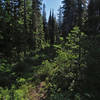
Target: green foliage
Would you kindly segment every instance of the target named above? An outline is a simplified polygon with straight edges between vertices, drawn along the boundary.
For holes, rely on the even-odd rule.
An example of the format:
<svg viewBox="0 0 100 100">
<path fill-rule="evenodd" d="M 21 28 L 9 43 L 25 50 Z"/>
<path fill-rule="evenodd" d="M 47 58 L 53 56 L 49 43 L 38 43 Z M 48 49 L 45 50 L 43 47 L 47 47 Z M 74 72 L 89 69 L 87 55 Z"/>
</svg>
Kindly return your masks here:
<svg viewBox="0 0 100 100">
<path fill-rule="evenodd" d="M 45 100 L 100 100 L 100 95 L 99 97 L 100 89 L 100 67 L 99 69 L 100 61 L 100 36 L 97 31 L 99 28 L 97 29 L 100 19 L 99 15 L 95 16 L 95 13 L 99 13 L 99 0 L 95 1 L 95 6 L 93 1 L 91 1 L 88 7 L 89 8 L 87 25 L 83 27 L 85 21 L 86 21 L 84 17 L 86 12 L 82 11 L 82 9 L 86 10 L 87 9 L 85 1 L 79 2 L 82 0 L 63 0 L 63 14 L 64 12 L 63 21 L 63 28 L 62 25 L 62 19 L 60 14 L 59 17 L 59 26 L 60 30 L 58 30 L 58 25 L 55 18 L 54 13 L 50 14 L 48 23 L 46 23 L 45 6 L 44 9 L 43 19 L 41 13 L 41 0 L 32 0 L 32 2 L 27 0 L 0 0 L 0 100 L 28 100 L 34 93 L 36 88 L 38 93 L 39 91 L 38 98 L 41 94 L 40 92 L 43 92 Z M 86 26 L 86 32 L 93 35 L 88 36 L 83 32 L 80 31 Z M 58 13 L 61 14 L 62 10 Z M 79 27 L 74 25 L 79 25 Z"/>
<path fill-rule="evenodd" d="M 13 64 L 9 64 L 7 60 L 1 59 L 0 64 L 0 82 L 1 86 L 4 86 L 8 85 L 8 86 L 12 83 L 13 83 L 15 79 L 14 80 L 15 75 L 16 74 L 12 72 L 12 69 L 14 65 Z M 13 80 L 12 81 L 12 79 L 13 79 Z"/>
<path fill-rule="evenodd" d="M 16 87 L 14 86 L 13 85 L 11 89 L 3 88 L 0 87 L 0 99 L 3 100 L 1 99 L 10 100 L 27 100 L 28 98 L 28 86 L 26 85 L 21 86 L 19 89 L 14 88 Z"/>
<path fill-rule="evenodd" d="M 26 80 L 23 78 L 19 78 L 21 79 L 17 79 L 17 84 L 20 86 L 26 83 Z"/>
<path fill-rule="evenodd" d="M 8 89 L 5 89 L 4 91 L 4 89 L 0 87 L 0 99 L 10 100 L 10 94 L 9 96 L 10 93 Z"/>
<path fill-rule="evenodd" d="M 78 100 L 79 97 L 77 95 L 77 91 L 74 95 L 73 93 L 81 86 L 78 84 L 82 84 L 81 83 L 77 81 L 82 80 L 83 80 L 84 75 L 84 71 L 87 65 L 86 66 L 85 59 L 86 55 L 83 54 L 85 51 L 82 45 L 80 44 L 84 44 L 81 42 L 85 40 L 83 39 L 86 39 L 86 35 L 82 32 L 81 33 L 78 27 L 75 27 L 69 35 L 68 34 L 67 40 L 68 40 L 63 48 L 63 44 L 61 45 L 54 45 L 54 49 L 55 47 L 56 49 L 57 56 L 54 59 L 49 61 L 47 60 L 43 61 L 41 67 L 38 72 L 39 75 L 41 80 L 46 80 L 47 84 L 48 94 L 50 95 L 56 95 L 56 93 L 61 93 L 61 94 L 66 93 L 67 98 L 71 98 L 71 95 L 69 96 L 68 94 L 73 94 L 75 99 Z M 81 49 L 81 56 L 80 60 L 81 60 L 79 63 L 79 46 Z M 54 98 L 52 96 L 50 97 Z M 80 67 L 79 65 L 80 62 Z M 59 97 L 60 95 L 57 98 Z M 55 96 L 54 97 L 55 99 Z"/>
<path fill-rule="evenodd" d="M 66 98 L 63 94 L 57 93 L 56 94 L 52 94 L 50 97 L 50 100 L 66 100 Z"/>
<path fill-rule="evenodd" d="M 26 85 L 24 86 L 21 87 L 21 88 L 14 91 L 14 100 L 21 100 L 19 99 L 23 100 L 27 100 L 28 98 L 28 89 Z"/>
</svg>

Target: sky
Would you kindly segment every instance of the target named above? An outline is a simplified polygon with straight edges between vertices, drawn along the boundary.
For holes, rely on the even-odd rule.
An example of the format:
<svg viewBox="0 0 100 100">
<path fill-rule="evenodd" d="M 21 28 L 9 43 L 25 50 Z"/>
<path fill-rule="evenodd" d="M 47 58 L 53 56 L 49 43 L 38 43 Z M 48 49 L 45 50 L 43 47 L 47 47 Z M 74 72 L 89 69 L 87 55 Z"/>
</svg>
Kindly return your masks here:
<svg viewBox="0 0 100 100">
<path fill-rule="evenodd" d="M 43 4 L 44 2 L 46 6 L 46 10 L 47 18 L 48 19 L 50 11 L 50 9 L 54 9 L 55 16 L 57 16 L 58 11 L 57 13 L 57 11 L 58 9 L 61 4 L 61 1 L 63 0 L 43 0 Z"/>
</svg>

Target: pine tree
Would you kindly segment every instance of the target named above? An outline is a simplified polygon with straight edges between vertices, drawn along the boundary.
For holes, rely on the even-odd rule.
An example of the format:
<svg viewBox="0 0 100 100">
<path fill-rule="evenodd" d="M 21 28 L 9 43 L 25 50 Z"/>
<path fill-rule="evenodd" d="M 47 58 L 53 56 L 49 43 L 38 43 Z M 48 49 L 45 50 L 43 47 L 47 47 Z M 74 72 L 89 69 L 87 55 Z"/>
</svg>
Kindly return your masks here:
<svg viewBox="0 0 100 100">
<path fill-rule="evenodd" d="M 61 6 L 60 6 L 58 10 L 58 21 L 59 29 L 61 30 L 62 25 L 63 21 L 63 17 L 62 13 L 63 11 L 61 10 L 63 10 Z"/>
<path fill-rule="evenodd" d="M 46 14 L 46 9 L 45 11 L 46 7 L 44 3 L 43 6 L 43 16 L 42 14 L 43 18 L 43 29 L 45 36 L 45 40 L 47 43 L 48 37 L 47 27 Z"/>
<path fill-rule="evenodd" d="M 15 0 L 9 0 L 2 2 L 1 0 L 0 5 L 0 21 L 2 18 L 2 22 L 0 24 L 0 36 L 1 34 L 3 38 L 0 40 L 1 42 L 2 49 L 0 51 L 5 55 L 8 57 L 13 56 L 15 58 L 17 58 L 18 55 L 20 59 L 20 54 L 21 56 L 24 52 L 26 56 L 26 53 L 33 50 L 36 46 L 36 45 L 39 47 L 42 47 L 38 45 L 42 45 L 43 42 L 42 41 L 44 38 L 43 27 L 43 23 L 40 10 L 41 0 L 36 1 L 34 0 L 31 2 L 27 0 L 21 0 L 23 1 Z M 5 48 L 7 49 L 4 49 Z"/>
<path fill-rule="evenodd" d="M 77 14 L 76 12 L 77 8 L 76 10 L 76 4 L 75 0 L 63 0 L 63 27 L 62 25 L 63 29 L 63 36 L 66 41 L 66 37 L 70 31 L 73 27 L 74 25 L 75 27 Z"/>
<path fill-rule="evenodd" d="M 100 1 L 98 0 L 90 0 L 88 7 L 88 20 L 87 24 L 88 22 L 87 29 L 87 33 L 90 35 L 95 35 L 99 33 L 100 31 L 100 8 L 99 4 L 100 6 Z"/>
<path fill-rule="evenodd" d="M 99 54 L 100 48 L 99 50 L 100 46 L 100 35 L 90 36 L 89 34 L 87 41 L 86 46 L 85 44 L 86 49 L 88 52 L 87 51 L 87 56 L 86 60 L 87 66 L 85 73 L 85 77 L 84 81 L 85 81 L 83 85 L 83 89 L 85 86 L 85 90 L 84 91 L 88 93 L 90 95 L 90 99 L 97 100 L 99 100 L 100 99 L 99 95 L 100 87 L 99 83 L 100 85 L 100 80 L 99 80 L 100 78 L 99 73 L 100 75 L 100 66 L 99 68 L 100 62 L 100 52 Z"/>
<path fill-rule="evenodd" d="M 100 45 L 100 37 L 99 33 L 100 33 L 98 29 L 100 28 L 98 28 L 100 21 L 100 1 L 98 0 L 90 0 L 88 7 L 88 19 L 86 27 L 88 27 L 85 29 L 87 29 L 86 31 L 88 35 L 88 43 L 87 48 L 88 52 L 87 63 L 86 78 L 85 86 L 87 91 L 85 92 L 88 92 L 93 100 L 98 100 L 100 99 L 99 94 L 100 88 L 99 84 L 100 82 L 99 80 L 100 76 L 99 78 L 100 69 L 99 67 L 100 63 L 100 59 L 99 61 L 100 55 L 99 51 Z"/>
<path fill-rule="evenodd" d="M 11 21 L 12 23 L 11 18 L 11 11 L 10 0 L 4 2 L 2 2 L 3 6 L 1 6 L 6 8 L 3 8 L 4 13 L 2 13 L 3 15 L 2 19 L 3 21 L 2 22 L 3 26 L 2 24 L 3 30 L 2 29 L 3 35 L 2 33 L 3 37 L 2 42 L 4 47 L 3 50 L 3 54 L 4 52 L 5 57 L 11 57 L 12 55 L 12 50 L 13 46 L 12 41 L 12 33 L 11 28 L 12 30 Z"/>
<path fill-rule="evenodd" d="M 51 45 L 53 45 L 56 41 L 57 43 L 58 37 L 59 34 L 58 33 L 58 25 L 56 21 L 56 19 L 54 15 L 54 11 L 53 10 L 51 14 L 51 10 L 50 12 L 49 21 L 48 20 L 48 25 L 49 39 Z"/>
<path fill-rule="evenodd" d="M 4 11 L 2 7 L 3 3 L 2 0 L 0 0 L 0 57 L 4 56 L 3 55 L 4 47 L 4 43 L 3 39 L 4 41 L 3 37 L 4 38 L 3 34 L 4 28 L 4 17 L 3 19 L 4 13 L 2 13 L 6 11 L 5 10 Z"/>
<path fill-rule="evenodd" d="M 62 34 L 62 30 L 63 18 L 63 10 L 61 6 L 60 6 L 58 10 L 58 28 L 59 34 L 57 34 L 57 41 L 59 41 L 59 38 Z"/>
<path fill-rule="evenodd" d="M 49 42 L 51 38 L 50 37 L 53 37 L 51 36 L 52 32 L 51 34 L 52 30 L 52 19 L 51 10 L 50 13 L 48 23 L 48 30 L 49 36 Z"/>
<path fill-rule="evenodd" d="M 82 26 L 85 19 L 83 18 L 85 17 L 83 12 L 86 10 L 86 0 L 63 0 L 63 16 L 64 14 L 63 19 L 63 36 L 66 41 L 66 37 L 67 35 L 74 26 L 77 25 L 81 28 L 81 26 Z"/>
<path fill-rule="evenodd" d="M 37 48 L 35 47 L 40 48 L 42 47 L 43 40 L 44 42 L 44 37 L 43 26 L 43 22 L 40 9 L 41 4 L 41 0 L 32 0 L 32 28 L 33 26 L 32 30 L 33 28 L 32 32 L 33 30 L 34 44 L 34 48 Z"/>
</svg>

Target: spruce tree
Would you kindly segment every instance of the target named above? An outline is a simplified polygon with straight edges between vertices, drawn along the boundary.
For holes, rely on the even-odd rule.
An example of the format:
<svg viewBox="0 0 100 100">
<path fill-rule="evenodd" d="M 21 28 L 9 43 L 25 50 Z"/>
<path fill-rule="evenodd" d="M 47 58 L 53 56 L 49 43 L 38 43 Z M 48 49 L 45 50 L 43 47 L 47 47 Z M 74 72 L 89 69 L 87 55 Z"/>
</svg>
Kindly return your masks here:
<svg viewBox="0 0 100 100">
<path fill-rule="evenodd" d="M 50 44 L 53 45 L 56 41 L 57 43 L 58 37 L 58 22 L 57 24 L 56 19 L 54 15 L 54 11 L 52 11 L 52 14 L 50 10 L 50 14 L 48 22 L 48 26 L 49 38 Z"/>
<path fill-rule="evenodd" d="M 88 20 L 87 24 L 88 22 L 87 27 L 87 33 L 90 35 L 95 35 L 99 33 L 100 31 L 100 8 L 99 4 L 100 6 L 100 1 L 98 0 L 90 0 L 88 7 Z"/>
<path fill-rule="evenodd" d="M 59 34 L 57 34 L 57 41 L 59 41 L 59 38 L 62 34 L 62 30 L 63 18 L 63 10 L 61 6 L 60 6 L 58 10 L 58 28 Z"/>
<path fill-rule="evenodd" d="M 63 34 L 64 40 L 68 34 L 73 27 L 76 23 L 76 19 L 77 15 L 76 11 L 76 7 L 75 2 L 76 4 L 75 0 L 63 0 L 63 27 L 62 25 L 63 29 Z"/>
<path fill-rule="evenodd" d="M 44 3 L 43 6 L 43 16 L 42 14 L 43 18 L 43 29 L 45 36 L 45 40 L 47 43 L 48 37 L 47 27 L 46 14 L 46 7 Z"/>
<path fill-rule="evenodd" d="M 41 4 L 41 0 L 32 0 L 32 17 L 31 15 L 32 21 L 32 27 L 33 31 L 32 29 L 34 41 L 34 48 L 38 48 L 42 46 L 42 42 L 44 41 L 43 37 L 44 38 L 43 26 L 43 22 L 40 9 Z"/>
<path fill-rule="evenodd" d="M 63 11 L 61 10 L 63 10 L 61 6 L 60 6 L 58 10 L 58 20 L 59 30 L 61 30 L 63 21 L 63 14 L 62 16 Z"/>
<path fill-rule="evenodd" d="M 51 37 L 52 32 L 51 34 L 52 30 L 52 19 L 51 10 L 50 13 L 48 23 L 48 30 L 49 36 L 49 40 L 50 42 L 52 35 Z"/>
<path fill-rule="evenodd" d="M 84 13 L 83 13 L 86 9 L 86 0 L 82 1 L 83 0 L 63 0 L 63 36 L 66 41 L 66 37 L 67 35 L 74 26 L 77 25 L 81 28 L 81 26 L 83 25 L 84 19 L 83 21 L 84 17 L 83 19 L 84 15 Z"/>
</svg>

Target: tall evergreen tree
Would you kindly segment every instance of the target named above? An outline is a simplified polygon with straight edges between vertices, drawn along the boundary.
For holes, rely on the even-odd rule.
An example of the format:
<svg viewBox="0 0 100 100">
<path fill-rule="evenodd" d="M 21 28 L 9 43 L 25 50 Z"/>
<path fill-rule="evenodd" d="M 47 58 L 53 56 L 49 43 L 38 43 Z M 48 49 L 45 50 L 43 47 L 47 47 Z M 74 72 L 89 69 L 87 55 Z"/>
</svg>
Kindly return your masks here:
<svg viewBox="0 0 100 100">
<path fill-rule="evenodd" d="M 100 76 L 99 77 L 100 70 L 99 66 L 100 64 L 100 60 L 99 62 L 100 55 L 99 51 L 100 45 L 100 34 L 99 36 L 100 31 L 98 30 L 100 30 L 99 26 L 100 22 L 100 1 L 98 0 L 91 0 L 89 1 L 88 10 L 88 20 L 86 26 L 86 28 L 87 26 L 86 31 L 88 35 L 88 43 L 87 48 L 88 52 L 88 56 L 86 61 L 87 61 L 86 79 L 85 85 L 86 89 L 87 92 L 91 95 L 91 99 L 95 100 L 99 100 L 100 99 L 99 95 L 100 87 L 99 85 L 100 81 L 99 82 Z"/>
<path fill-rule="evenodd" d="M 0 3 L 0 34 L 2 37 L 2 39 L 0 39 L 1 43 L 0 44 L 2 47 L 0 51 L 1 52 L 8 57 L 12 55 L 14 57 L 22 55 L 21 53 L 29 51 L 36 47 L 36 45 L 40 45 L 41 44 L 44 37 L 43 28 L 43 24 L 40 10 L 41 0 L 34 0 L 31 2 L 27 0 L 21 0 L 23 1 L 15 0 L 11 0 L 3 1 L 1 0 Z M 36 44 L 36 40 L 37 42 L 37 44 Z M 40 41 L 41 43 L 39 43 Z M 4 49 L 5 48 L 7 49 Z"/>
<path fill-rule="evenodd" d="M 63 36 L 65 39 L 67 35 L 74 26 L 77 25 L 80 27 L 82 26 L 80 25 L 82 25 L 84 21 L 83 22 L 84 17 L 83 19 L 84 14 L 83 16 L 84 9 L 86 9 L 86 0 L 63 0 Z"/>
<path fill-rule="evenodd" d="M 51 14 L 51 10 L 50 13 L 50 14 L 48 22 L 48 26 L 49 38 L 50 44 L 53 45 L 57 40 L 58 38 L 57 34 L 58 36 L 58 27 L 55 16 L 54 17 L 54 12 L 53 10 Z"/>
<path fill-rule="evenodd" d="M 86 32 L 90 35 L 94 35 L 98 34 L 99 31 L 100 33 L 100 8 L 99 4 L 100 6 L 100 1 L 98 0 L 90 0 L 88 7 L 88 20 L 87 24 L 88 22 L 87 31 L 89 32 Z"/>
<path fill-rule="evenodd" d="M 76 23 L 76 19 L 77 15 L 76 11 L 76 7 L 75 2 L 76 4 L 75 0 L 63 0 L 63 35 L 64 39 L 65 39 L 70 30 L 71 30 Z"/>
<path fill-rule="evenodd" d="M 43 18 L 43 29 L 45 36 L 45 40 L 47 43 L 48 37 L 47 27 L 46 14 L 46 9 L 45 11 L 46 7 L 44 3 L 43 6 L 43 16 L 42 14 Z"/>
<path fill-rule="evenodd" d="M 63 21 L 63 14 L 62 16 L 63 10 L 61 6 L 60 6 L 58 10 L 58 21 L 59 29 L 61 29 Z"/>
<path fill-rule="evenodd" d="M 48 26 L 49 38 L 49 42 L 51 38 L 50 37 L 53 37 L 51 36 L 52 28 L 52 20 L 51 9 L 50 12 L 48 23 Z"/>
<path fill-rule="evenodd" d="M 62 30 L 63 18 L 63 10 L 61 6 L 60 6 L 58 10 L 58 25 L 59 33 L 57 37 L 58 37 L 58 42 L 59 40 L 59 38 L 62 34 Z"/>
<path fill-rule="evenodd" d="M 34 41 L 35 45 L 34 43 L 34 48 L 37 47 L 41 47 L 43 41 L 44 41 L 43 37 L 44 39 L 43 26 L 43 22 L 40 9 L 41 1 L 42 0 L 32 0 L 32 25 L 33 29 L 32 27 L 33 30 L 32 31 L 34 35 L 33 38 L 34 36 Z"/>
</svg>

